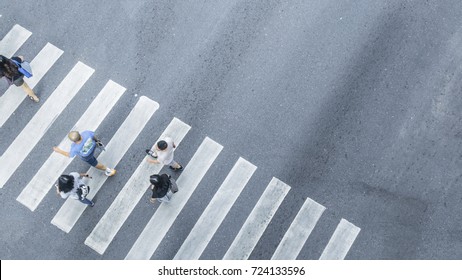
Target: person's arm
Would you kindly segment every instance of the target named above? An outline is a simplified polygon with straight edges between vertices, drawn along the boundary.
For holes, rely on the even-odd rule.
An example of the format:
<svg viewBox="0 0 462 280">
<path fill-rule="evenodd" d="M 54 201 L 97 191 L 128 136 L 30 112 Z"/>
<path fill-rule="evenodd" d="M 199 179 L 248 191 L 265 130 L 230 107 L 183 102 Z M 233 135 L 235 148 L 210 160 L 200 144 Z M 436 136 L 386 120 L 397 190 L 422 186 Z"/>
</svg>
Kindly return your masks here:
<svg viewBox="0 0 462 280">
<path fill-rule="evenodd" d="M 79 175 L 81 178 L 86 177 L 91 179 L 93 178 L 86 173 L 79 173 Z"/>
<path fill-rule="evenodd" d="M 61 197 L 62 199 L 66 199 L 69 195 L 68 193 L 64 193 L 59 190 L 59 188 L 58 184 L 55 184 L 57 195 Z"/>
<path fill-rule="evenodd" d="M 54 146 L 53 149 L 54 151 L 67 157 L 70 157 L 70 153 L 59 148 L 60 147 Z"/>
<path fill-rule="evenodd" d="M 151 203 L 155 203 L 156 199 L 154 192 L 154 186 L 152 183 L 149 187 L 152 191 L 152 195 L 150 199 L 150 201 Z"/>
<path fill-rule="evenodd" d="M 155 160 L 148 158 L 147 159 L 148 162 L 157 164 L 160 163 L 158 160 Z"/>
</svg>

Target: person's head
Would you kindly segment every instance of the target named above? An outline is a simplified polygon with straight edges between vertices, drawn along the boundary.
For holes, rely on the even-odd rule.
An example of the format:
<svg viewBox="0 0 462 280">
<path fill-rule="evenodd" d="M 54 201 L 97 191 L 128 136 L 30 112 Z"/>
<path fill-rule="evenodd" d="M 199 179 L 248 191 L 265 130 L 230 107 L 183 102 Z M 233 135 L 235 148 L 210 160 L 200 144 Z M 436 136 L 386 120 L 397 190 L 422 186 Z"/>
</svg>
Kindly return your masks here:
<svg viewBox="0 0 462 280">
<path fill-rule="evenodd" d="M 68 134 L 68 138 L 73 142 L 77 142 L 81 140 L 81 136 L 79 132 L 77 131 L 72 131 Z"/>
<path fill-rule="evenodd" d="M 166 141 L 162 140 L 161 140 L 157 142 L 157 146 L 156 144 L 158 150 L 164 150 L 166 149 L 168 145 Z"/>
<path fill-rule="evenodd" d="M 59 191 L 66 193 L 72 190 L 74 185 L 74 177 L 70 175 L 61 175 L 58 179 L 58 187 Z"/>
<path fill-rule="evenodd" d="M 157 174 L 153 174 L 155 175 L 151 175 L 150 178 L 150 183 L 155 186 L 158 186 L 160 183 L 160 176 Z"/>
<path fill-rule="evenodd" d="M 0 77 L 2 77 L 5 75 L 10 78 L 17 75 L 18 74 L 18 70 L 16 65 L 7 58 L 2 55 L 0 55 Z"/>
</svg>

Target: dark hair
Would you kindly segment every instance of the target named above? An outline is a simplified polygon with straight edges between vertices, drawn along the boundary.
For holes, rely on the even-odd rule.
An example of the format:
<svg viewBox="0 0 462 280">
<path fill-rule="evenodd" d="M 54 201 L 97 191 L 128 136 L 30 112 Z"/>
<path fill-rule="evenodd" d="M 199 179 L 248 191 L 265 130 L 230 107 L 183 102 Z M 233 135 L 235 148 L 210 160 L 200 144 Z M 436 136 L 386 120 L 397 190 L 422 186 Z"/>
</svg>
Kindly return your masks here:
<svg viewBox="0 0 462 280">
<path fill-rule="evenodd" d="M 152 190 L 153 193 L 152 198 L 160 198 L 166 195 L 170 187 L 171 182 L 169 176 L 170 175 L 164 174 L 155 174 L 150 176 L 150 180 L 151 184 L 155 187 Z"/>
<path fill-rule="evenodd" d="M 15 77 L 19 75 L 18 67 L 12 62 L 9 59 L 2 55 L 0 55 L 0 78 L 4 76 L 5 76 L 11 80 Z"/>
<path fill-rule="evenodd" d="M 157 146 L 160 150 L 164 150 L 166 149 L 168 145 L 166 141 L 162 140 L 161 139 L 158 143 L 157 141 Z"/>
<path fill-rule="evenodd" d="M 74 185 L 74 177 L 70 175 L 61 175 L 58 180 L 58 187 L 59 191 L 61 191 L 65 193 L 67 193 L 73 189 Z"/>
<path fill-rule="evenodd" d="M 158 174 L 153 174 L 155 175 L 151 175 L 150 178 L 150 182 L 151 184 L 157 186 L 155 185 L 159 185 L 160 177 Z"/>
</svg>

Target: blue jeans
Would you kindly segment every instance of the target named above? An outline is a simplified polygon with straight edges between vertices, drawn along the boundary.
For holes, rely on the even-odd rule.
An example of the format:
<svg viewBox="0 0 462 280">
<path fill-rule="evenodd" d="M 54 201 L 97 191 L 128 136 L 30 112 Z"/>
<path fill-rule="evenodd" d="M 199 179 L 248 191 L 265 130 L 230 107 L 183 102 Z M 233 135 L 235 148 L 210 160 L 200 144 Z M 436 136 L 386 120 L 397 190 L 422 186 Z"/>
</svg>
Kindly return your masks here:
<svg viewBox="0 0 462 280">
<path fill-rule="evenodd" d="M 93 202 L 86 198 L 82 199 L 84 200 L 79 199 L 79 201 L 83 203 L 88 205 L 92 205 L 93 203 Z"/>
</svg>

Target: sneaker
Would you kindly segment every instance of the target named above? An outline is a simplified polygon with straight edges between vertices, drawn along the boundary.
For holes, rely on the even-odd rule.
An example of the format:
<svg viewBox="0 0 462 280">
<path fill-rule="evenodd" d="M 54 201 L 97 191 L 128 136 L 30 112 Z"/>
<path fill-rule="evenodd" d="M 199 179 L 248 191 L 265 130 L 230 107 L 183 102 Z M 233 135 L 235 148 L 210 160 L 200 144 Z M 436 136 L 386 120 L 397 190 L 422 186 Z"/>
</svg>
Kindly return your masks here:
<svg viewBox="0 0 462 280">
<path fill-rule="evenodd" d="M 149 149 L 146 149 L 146 154 L 147 154 L 153 158 L 157 158 L 157 154 L 153 151 Z"/>
<path fill-rule="evenodd" d="M 174 171 L 179 171 L 183 170 L 183 167 L 180 165 L 179 167 L 175 168 L 171 166 L 168 167 Z"/>
<path fill-rule="evenodd" d="M 93 207 L 95 204 L 93 201 L 92 204 L 88 205 L 91 207 Z"/>
<path fill-rule="evenodd" d="M 109 177 L 115 175 L 116 174 L 116 170 L 115 169 L 111 169 L 108 173 L 108 171 L 105 171 L 105 175 Z"/>
<path fill-rule="evenodd" d="M 29 98 L 33 101 L 37 103 L 39 102 L 39 98 L 35 95 L 29 95 Z"/>
</svg>

